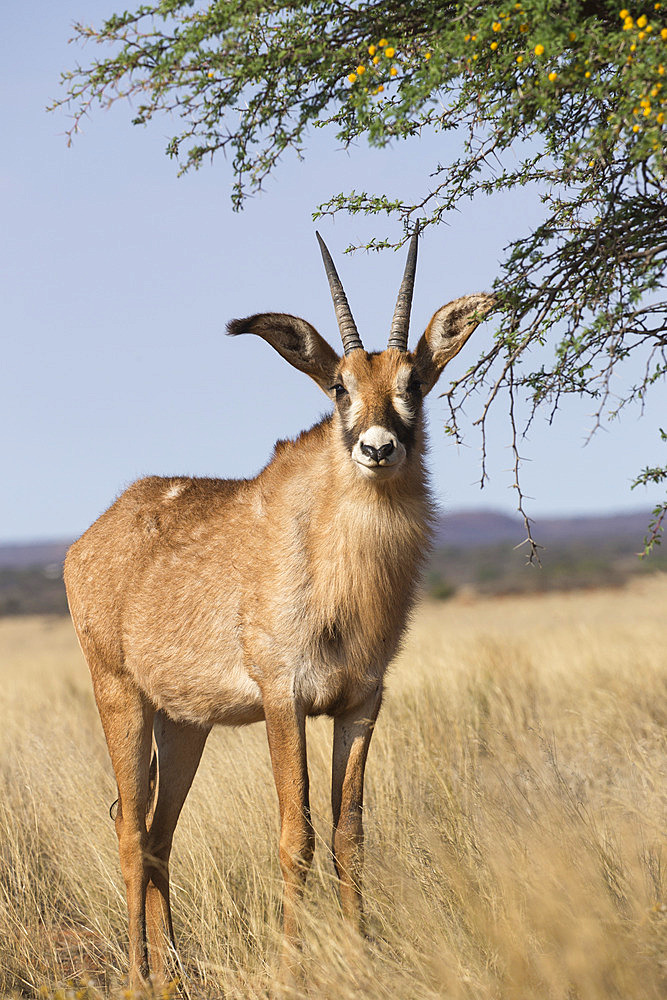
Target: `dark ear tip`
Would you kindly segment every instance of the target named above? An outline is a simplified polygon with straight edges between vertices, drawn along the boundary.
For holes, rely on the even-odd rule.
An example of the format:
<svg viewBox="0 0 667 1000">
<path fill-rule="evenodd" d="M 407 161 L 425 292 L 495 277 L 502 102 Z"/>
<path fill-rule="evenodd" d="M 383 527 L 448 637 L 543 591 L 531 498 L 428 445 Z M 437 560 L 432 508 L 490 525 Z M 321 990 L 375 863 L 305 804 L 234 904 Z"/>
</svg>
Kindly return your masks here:
<svg viewBox="0 0 667 1000">
<path fill-rule="evenodd" d="M 461 304 L 475 315 L 479 323 L 496 309 L 499 303 L 499 297 L 492 293 L 482 292 L 472 294 L 455 301 L 452 305 L 456 305 Z"/>
<path fill-rule="evenodd" d="M 227 323 L 226 328 L 227 335 L 234 336 L 248 332 L 250 324 L 250 318 L 245 318 L 243 319 L 233 319 Z"/>
</svg>

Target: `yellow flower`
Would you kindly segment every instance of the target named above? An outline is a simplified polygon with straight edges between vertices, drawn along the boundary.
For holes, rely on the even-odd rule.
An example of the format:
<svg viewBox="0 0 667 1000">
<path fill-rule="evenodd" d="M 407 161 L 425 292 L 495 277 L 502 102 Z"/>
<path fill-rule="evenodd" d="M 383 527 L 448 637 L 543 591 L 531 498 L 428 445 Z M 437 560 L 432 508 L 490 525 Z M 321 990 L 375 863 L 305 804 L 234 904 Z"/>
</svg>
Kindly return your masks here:
<svg viewBox="0 0 667 1000">
<path fill-rule="evenodd" d="M 432 53 L 430 52 L 426 52 L 424 56 L 425 60 L 430 60 L 432 56 Z"/>
<path fill-rule="evenodd" d="M 209 70 L 207 75 L 209 79 L 210 78 L 212 78 L 216 75 L 215 74 L 213 70 Z"/>
<path fill-rule="evenodd" d="M 646 27 L 645 32 L 648 33 L 652 32 L 653 30 L 653 26 L 650 24 L 649 23 Z"/>
<path fill-rule="evenodd" d="M 569 40 L 572 42 L 576 40 L 576 32 L 572 31 L 569 34 Z"/>
<path fill-rule="evenodd" d="M 590 71 L 586 71 L 584 75 L 585 75 L 585 78 L 590 78 L 591 74 Z"/>
<path fill-rule="evenodd" d="M 520 24 L 519 29 L 521 33 L 525 33 L 527 32 L 529 28 L 528 24 Z"/>
<path fill-rule="evenodd" d="M 519 65 L 520 64 L 523 62 L 523 58 L 525 58 L 521 55 L 520 55 L 516 57 L 516 61 Z"/>
<path fill-rule="evenodd" d="M 633 28 L 634 24 L 632 17 L 627 16 L 624 21 L 623 26 L 623 30 L 630 30 Z"/>
<path fill-rule="evenodd" d="M 474 53 L 472 57 L 473 61 L 474 61 L 478 59 L 478 53 Z"/>
<path fill-rule="evenodd" d="M 385 49 L 385 53 L 384 53 L 387 58 L 393 58 L 395 54 L 395 50 L 393 47 L 389 47 Z"/>
<path fill-rule="evenodd" d="M 398 74 L 398 70 L 396 66 L 392 66 L 390 69 L 390 74 L 391 76 L 395 76 Z"/>
<path fill-rule="evenodd" d="M 369 55 L 374 56 L 377 50 L 376 46 L 372 44 L 368 47 L 368 51 Z"/>
<path fill-rule="evenodd" d="M 492 29 L 495 33 L 496 32 L 500 31 L 502 28 L 501 22 L 495 21 L 492 25 Z"/>
<path fill-rule="evenodd" d="M 624 9 L 620 11 L 619 16 L 621 19 L 626 19 L 629 15 L 629 11 L 626 9 Z"/>
<path fill-rule="evenodd" d="M 494 41 L 490 44 L 490 48 L 495 51 L 498 47 L 498 43 Z"/>
<path fill-rule="evenodd" d="M 377 89 L 378 92 L 383 92 L 384 90 L 384 85 L 382 84 L 380 84 Z"/>
<path fill-rule="evenodd" d="M 640 131 L 640 126 L 636 124 L 635 124 L 632 129 L 633 132 L 636 133 Z"/>
<path fill-rule="evenodd" d="M 471 37 L 472 42 L 477 40 L 477 37 L 474 33 Z"/>
<path fill-rule="evenodd" d="M 596 161 L 593 160 L 589 161 L 589 167 L 593 167 L 595 162 Z"/>
<path fill-rule="evenodd" d="M 365 65 L 361 65 L 357 67 L 356 71 L 357 75 L 362 76 L 365 71 Z"/>
<path fill-rule="evenodd" d="M 637 20 L 637 26 L 640 28 L 644 28 L 647 24 L 648 20 L 646 16 L 642 14 Z"/>
<path fill-rule="evenodd" d="M 466 42 L 470 41 L 471 36 L 472 35 L 468 34 L 464 36 L 464 41 Z"/>
<path fill-rule="evenodd" d="M 661 37 L 663 40 L 667 40 L 667 28 L 665 28 L 661 30 Z"/>
<path fill-rule="evenodd" d="M 354 83 L 357 79 L 357 75 L 354 73 L 350 73 L 347 78 L 350 83 Z"/>
<path fill-rule="evenodd" d="M 373 57 L 372 61 L 374 65 L 377 65 L 379 63 L 380 59 L 380 57 L 376 55 L 376 56 Z"/>
<path fill-rule="evenodd" d="M 635 51 L 637 47 L 635 43 L 633 43 L 630 47 L 630 51 L 633 52 Z"/>
<path fill-rule="evenodd" d="M 537 46 L 536 44 L 534 51 L 537 56 L 539 56 L 543 54 L 545 50 L 543 45 L 542 44 L 538 44 Z"/>
<path fill-rule="evenodd" d="M 548 74 L 548 79 L 552 82 L 554 82 L 557 78 L 558 74 L 554 71 L 553 71 Z"/>
<path fill-rule="evenodd" d="M 380 47 L 384 47 L 388 45 L 388 40 L 384 38 L 382 38 L 378 43 Z"/>
<path fill-rule="evenodd" d="M 660 2 L 654 4 L 654 10 L 656 10 L 656 11 L 660 9 L 662 5 Z"/>
<path fill-rule="evenodd" d="M 651 109 L 650 105 L 646 107 L 645 106 L 643 113 L 644 116 L 647 117 L 651 114 Z"/>
<path fill-rule="evenodd" d="M 665 114 L 664 112 L 660 112 L 656 117 L 656 119 L 657 123 L 661 125 L 664 123 L 665 119 Z"/>
<path fill-rule="evenodd" d="M 659 65 L 658 68 L 658 73 L 659 75 L 663 75 L 665 71 L 663 65 Z"/>
</svg>

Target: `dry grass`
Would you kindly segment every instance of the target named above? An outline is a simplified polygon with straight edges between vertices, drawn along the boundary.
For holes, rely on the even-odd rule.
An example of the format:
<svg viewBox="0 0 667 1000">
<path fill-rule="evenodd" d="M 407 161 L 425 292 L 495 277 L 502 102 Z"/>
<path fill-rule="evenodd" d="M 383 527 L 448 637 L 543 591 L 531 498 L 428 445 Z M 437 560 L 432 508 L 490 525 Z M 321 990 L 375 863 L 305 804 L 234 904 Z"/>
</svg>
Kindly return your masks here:
<svg viewBox="0 0 667 1000">
<path fill-rule="evenodd" d="M 625 591 L 451 603 L 422 607 L 390 681 L 369 761 L 367 784 L 367 902 L 372 940 L 361 943 L 341 924 L 327 844 L 330 724 L 320 719 L 310 724 L 310 758 L 315 824 L 321 837 L 304 907 L 303 982 L 292 995 L 313 998 L 468 998 L 476 1000 L 656 999 L 667 994 L 667 893 L 663 858 L 667 814 L 667 576 L 635 582 Z M 0 687 L 4 701 L 0 748 L 0 994 L 52 992 L 88 980 L 101 991 L 120 996 L 126 971 L 124 903 L 113 827 L 107 811 L 116 794 L 86 672 L 68 622 L 50 619 L 0 620 Z M 270 988 L 279 932 L 280 881 L 276 855 L 277 810 L 262 726 L 213 733 L 176 836 L 173 871 L 175 918 L 191 997 L 265 998 Z"/>
</svg>

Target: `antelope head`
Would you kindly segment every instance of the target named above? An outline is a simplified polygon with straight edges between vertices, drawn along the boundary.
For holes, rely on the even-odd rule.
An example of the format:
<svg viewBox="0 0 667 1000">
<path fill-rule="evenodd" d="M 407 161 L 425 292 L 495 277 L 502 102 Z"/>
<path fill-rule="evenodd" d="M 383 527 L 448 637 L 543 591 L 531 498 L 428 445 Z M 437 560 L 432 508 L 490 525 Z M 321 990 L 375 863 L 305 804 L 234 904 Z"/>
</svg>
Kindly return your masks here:
<svg viewBox="0 0 667 1000">
<path fill-rule="evenodd" d="M 413 352 L 408 349 L 409 320 L 416 269 L 418 236 L 412 236 L 406 266 L 393 317 L 387 346 L 384 351 L 368 353 L 364 348 L 339 277 L 324 241 L 317 233 L 343 345 L 343 357 L 339 356 L 310 323 L 300 318 L 280 313 L 266 313 L 231 321 L 227 327 L 229 334 L 253 333 L 263 338 L 291 364 L 311 377 L 334 403 L 336 425 L 350 459 L 361 476 L 376 480 L 390 480 L 405 466 L 415 445 L 417 429 L 420 425 L 423 399 L 436 383 L 444 367 L 458 352 L 495 303 L 494 296 L 483 293 L 461 297 L 441 307 L 433 316 Z"/>
</svg>

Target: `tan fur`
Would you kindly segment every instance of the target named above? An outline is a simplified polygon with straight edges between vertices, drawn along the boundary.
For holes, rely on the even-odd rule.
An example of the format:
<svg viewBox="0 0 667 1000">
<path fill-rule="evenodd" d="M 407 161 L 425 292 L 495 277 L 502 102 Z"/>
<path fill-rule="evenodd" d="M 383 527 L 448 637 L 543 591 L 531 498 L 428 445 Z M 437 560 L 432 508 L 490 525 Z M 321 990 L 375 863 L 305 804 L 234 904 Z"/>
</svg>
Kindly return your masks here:
<svg viewBox="0 0 667 1000">
<path fill-rule="evenodd" d="M 332 384 L 350 385 L 348 404 L 294 441 L 279 442 L 268 466 L 252 481 L 150 477 L 133 484 L 69 550 L 64 571 L 72 618 L 88 665 L 120 792 L 116 824 L 129 910 L 131 983 L 139 987 L 148 977 L 147 933 L 155 979 L 162 979 L 173 934 L 169 904 L 168 861 L 174 829 L 211 726 L 265 720 L 281 814 L 280 858 L 285 882 L 284 923 L 287 945 L 297 939 L 296 907 L 315 846 L 308 805 L 305 717 L 325 713 L 335 717 L 332 790 L 334 862 L 340 878 L 343 911 L 359 923 L 362 915 L 361 893 L 363 772 L 373 726 L 380 706 L 384 673 L 401 640 L 429 542 L 431 511 L 423 464 L 425 443 L 420 404 L 410 404 L 412 442 L 400 467 L 360 468 L 349 452 L 350 412 L 359 427 L 376 427 L 397 394 L 403 397 L 411 370 L 419 368 L 422 381 L 434 384 L 442 365 L 424 336 L 414 356 L 393 349 L 372 357 L 357 349 L 341 360 L 306 322 L 278 313 L 232 323 L 231 332 L 256 332 L 330 394 Z M 469 318 L 480 303 L 475 298 L 465 331 L 451 332 L 460 349 L 474 327 Z M 157 755 L 157 794 L 151 802 L 151 738 Z"/>
</svg>

